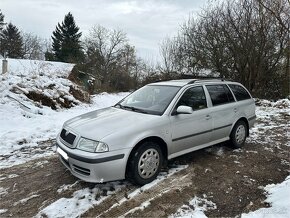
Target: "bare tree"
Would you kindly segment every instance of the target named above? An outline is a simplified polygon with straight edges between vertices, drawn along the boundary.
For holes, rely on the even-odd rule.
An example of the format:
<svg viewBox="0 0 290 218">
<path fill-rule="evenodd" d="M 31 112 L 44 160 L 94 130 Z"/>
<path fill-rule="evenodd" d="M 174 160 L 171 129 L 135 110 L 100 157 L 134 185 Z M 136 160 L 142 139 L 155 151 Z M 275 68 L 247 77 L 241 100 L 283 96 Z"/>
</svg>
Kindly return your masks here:
<svg viewBox="0 0 290 218">
<path fill-rule="evenodd" d="M 272 14 L 271 15 L 275 17 L 280 25 L 286 30 L 284 31 L 290 31 L 289 27 L 290 19 L 290 0 L 258 0 L 259 4 Z"/>
<path fill-rule="evenodd" d="M 284 81 L 285 76 L 289 78 L 289 28 L 284 28 L 289 24 L 288 19 L 289 15 L 284 12 L 289 10 L 289 6 L 277 7 L 278 0 L 273 1 L 273 6 L 270 1 L 264 1 L 264 5 L 257 0 L 238 0 L 232 1 L 228 0 L 212 5 L 210 5 L 202 11 L 197 19 L 190 18 L 182 27 L 177 38 L 177 42 L 173 40 L 167 48 L 174 45 L 174 51 L 166 50 L 166 52 L 170 51 L 166 57 L 174 57 L 166 59 L 173 63 L 166 63 L 167 66 L 177 66 L 176 69 L 186 69 L 194 75 L 198 68 L 208 68 L 214 71 L 219 72 L 221 76 L 241 82 L 258 97 L 277 98 L 289 94 L 286 86 L 281 86 Z"/>
<path fill-rule="evenodd" d="M 24 58 L 28 59 L 39 60 L 44 60 L 44 41 L 38 36 L 31 33 L 22 33 L 23 41 Z"/>
<path fill-rule="evenodd" d="M 169 74 L 173 72 L 176 72 L 177 70 L 176 56 L 175 51 L 177 51 L 177 49 L 175 43 L 177 40 L 167 38 L 163 40 L 160 47 L 160 53 L 163 60 L 163 65 L 161 68 L 161 70 L 165 73 Z"/>
<path fill-rule="evenodd" d="M 128 43 L 128 39 L 126 35 L 123 31 L 119 30 L 113 30 L 107 29 L 101 26 L 94 26 L 90 31 L 88 36 L 85 40 L 84 45 L 86 51 L 87 59 L 85 65 L 86 70 L 91 74 L 96 76 L 101 83 L 105 88 L 111 88 L 114 90 L 127 90 L 133 85 L 132 78 L 133 78 L 131 73 L 135 68 L 137 60 L 135 48 Z"/>
<path fill-rule="evenodd" d="M 273 16 L 277 19 L 278 23 L 283 29 L 285 31 L 288 33 L 287 40 L 288 42 L 286 47 L 285 50 L 286 61 L 285 62 L 285 76 L 283 82 L 283 86 L 285 95 L 290 94 L 290 42 L 290 1 L 288 0 L 258 0 L 260 5 L 266 9 Z"/>
</svg>

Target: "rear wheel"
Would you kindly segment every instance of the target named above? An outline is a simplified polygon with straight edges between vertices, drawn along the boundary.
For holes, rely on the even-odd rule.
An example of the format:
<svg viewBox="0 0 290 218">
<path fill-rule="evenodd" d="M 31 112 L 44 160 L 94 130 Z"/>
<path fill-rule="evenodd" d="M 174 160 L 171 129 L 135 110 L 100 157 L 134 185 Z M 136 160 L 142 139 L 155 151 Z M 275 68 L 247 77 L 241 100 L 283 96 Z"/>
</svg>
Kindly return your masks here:
<svg viewBox="0 0 290 218">
<path fill-rule="evenodd" d="M 160 171 L 163 160 L 162 152 L 160 148 L 157 143 L 151 142 L 144 142 L 141 146 L 134 151 L 133 152 L 129 161 L 128 165 L 127 178 L 133 182 L 139 185 L 143 185 L 148 183 L 152 181 L 156 178 Z"/>
<path fill-rule="evenodd" d="M 231 142 L 234 148 L 241 148 L 244 144 L 247 136 L 247 132 L 248 130 L 247 126 L 245 122 L 241 120 L 239 120 L 235 125 L 231 133 L 230 140 L 231 138 Z"/>
</svg>

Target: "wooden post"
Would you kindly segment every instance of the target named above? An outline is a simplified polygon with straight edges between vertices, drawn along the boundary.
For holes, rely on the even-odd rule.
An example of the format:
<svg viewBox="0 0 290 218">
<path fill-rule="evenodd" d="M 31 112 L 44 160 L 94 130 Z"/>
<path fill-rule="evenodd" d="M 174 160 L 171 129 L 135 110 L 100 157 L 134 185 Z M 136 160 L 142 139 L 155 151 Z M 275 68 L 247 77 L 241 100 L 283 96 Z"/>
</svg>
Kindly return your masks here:
<svg viewBox="0 0 290 218">
<path fill-rule="evenodd" d="M 8 60 L 4 59 L 2 61 L 2 74 L 5 74 L 8 70 Z"/>
</svg>

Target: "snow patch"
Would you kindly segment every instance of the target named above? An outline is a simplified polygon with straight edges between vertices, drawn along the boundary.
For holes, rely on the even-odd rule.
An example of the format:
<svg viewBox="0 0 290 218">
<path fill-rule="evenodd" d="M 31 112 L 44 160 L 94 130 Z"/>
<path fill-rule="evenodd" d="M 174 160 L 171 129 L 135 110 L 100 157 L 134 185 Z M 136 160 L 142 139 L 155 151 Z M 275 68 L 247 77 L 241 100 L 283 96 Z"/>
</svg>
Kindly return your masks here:
<svg viewBox="0 0 290 218">
<path fill-rule="evenodd" d="M 150 201 L 154 200 L 153 199 L 153 198 L 149 200 L 144 202 L 138 207 L 136 207 L 130 210 L 121 217 L 123 217 L 127 216 L 127 215 L 135 212 L 139 210 L 143 210 L 151 204 Z"/>
<path fill-rule="evenodd" d="M 125 187 L 125 185 L 122 185 L 118 182 L 111 182 L 106 184 L 96 185 L 94 189 L 87 188 L 79 190 L 73 193 L 72 198 L 62 198 L 54 202 L 45 208 L 40 211 L 40 212 L 35 216 L 39 218 L 44 216 L 49 218 L 62 217 L 66 217 L 70 218 L 79 216 L 95 205 L 98 205 L 111 195 Z M 102 193 L 106 191 L 107 195 L 103 197 Z M 114 191 L 110 191 L 113 186 Z"/>
<path fill-rule="evenodd" d="M 290 197 L 289 199 L 290 193 L 290 176 L 288 176 L 282 183 L 278 184 L 273 184 L 267 185 L 264 189 L 267 193 L 267 198 L 268 199 L 264 200 L 272 206 L 268 208 L 262 208 L 252 212 L 246 214 L 242 214 L 241 218 L 254 218 L 275 217 L 290 217 Z"/>
<path fill-rule="evenodd" d="M 44 165 L 50 163 L 46 160 L 42 161 L 40 161 L 36 163 L 33 167 L 34 168 L 41 167 L 39 168 L 44 168 Z"/>
<path fill-rule="evenodd" d="M 180 208 L 178 209 L 176 213 L 169 216 L 169 218 L 180 217 L 184 218 L 189 217 L 199 218 L 203 218 L 208 217 L 203 213 L 208 210 L 212 210 L 217 209 L 217 208 L 216 204 L 211 201 L 206 199 L 207 196 L 205 195 L 204 194 L 203 198 L 197 197 L 196 196 L 190 201 L 188 205 L 184 205 Z"/>
<path fill-rule="evenodd" d="M 60 187 L 57 191 L 57 193 L 61 193 L 67 190 L 69 190 L 75 186 L 80 182 L 78 181 L 76 181 L 76 182 L 72 184 L 66 185 L 65 184 Z"/>
<path fill-rule="evenodd" d="M 4 168 L 23 163 L 27 161 L 51 155 L 55 153 L 53 149 L 51 140 L 55 139 L 57 135 L 60 131 L 64 122 L 69 119 L 84 113 L 98 109 L 114 105 L 116 103 L 129 93 L 119 93 L 115 94 L 101 93 L 101 94 L 93 96 L 92 100 L 92 104 L 84 104 L 68 109 L 62 109 L 58 111 L 53 110 L 47 107 L 43 107 L 43 115 L 34 114 L 29 116 L 23 116 L 23 112 L 18 103 L 11 101 L 1 104 L 1 97 L 0 100 L 0 168 Z"/>
<path fill-rule="evenodd" d="M 2 214 L 8 211 L 8 209 L 0 209 L 0 214 Z"/>
<path fill-rule="evenodd" d="M 127 197 L 122 198 L 119 202 L 115 204 L 106 211 L 102 212 L 104 213 L 117 206 L 119 206 L 130 199 L 134 198 L 135 197 L 145 191 L 151 188 L 164 180 L 168 177 L 188 167 L 188 165 L 176 165 L 171 167 L 168 172 L 161 172 L 155 180 L 135 190 L 129 194 L 128 195 Z M 132 209 L 135 211 L 130 212 L 131 213 L 142 208 L 144 209 L 145 208 L 144 205 L 140 205 L 136 210 Z M 146 203 L 150 203 L 153 199 L 151 199 Z M 97 217 L 101 217 L 102 214 L 101 214 Z M 145 204 L 145 205 L 149 206 L 146 204 Z M 167 191 L 163 192 L 164 193 Z M 129 215 L 129 211 L 128 213 Z"/>
<path fill-rule="evenodd" d="M 24 204 L 28 201 L 32 199 L 41 196 L 37 194 L 33 194 L 35 195 L 32 195 L 26 198 L 22 199 L 19 201 L 14 203 L 13 206 L 15 206 L 19 204 Z"/>
</svg>

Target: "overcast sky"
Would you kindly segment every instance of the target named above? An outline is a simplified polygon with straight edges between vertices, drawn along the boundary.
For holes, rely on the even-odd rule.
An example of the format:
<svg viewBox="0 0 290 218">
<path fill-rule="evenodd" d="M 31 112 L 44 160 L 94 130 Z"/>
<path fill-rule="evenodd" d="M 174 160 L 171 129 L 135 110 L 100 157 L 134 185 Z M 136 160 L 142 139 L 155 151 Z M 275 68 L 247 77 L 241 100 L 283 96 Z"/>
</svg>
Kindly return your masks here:
<svg viewBox="0 0 290 218">
<path fill-rule="evenodd" d="M 180 25 L 193 13 L 195 13 L 203 7 L 206 1 L 202 0 L 137 0 L 133 1 L 129 0 L 0 0 L 0 8 L 5 17 L 5 22 L 11 22 L 24 32 L 29 32 L 34 33 L 44 38 L 49 38 L 54 30 L 57 23 L 63 21 L 64 15 L 71 11 L 81 31 L 86 35 L 92 26 L 98 24 L 108 28 L 120 29 L 126 32 L 131 44 L 135 46 L 139 55 L 145 59 L 154 61 L 158 59 L 160 42 L 167 36 L 173 36 L 177 31 Z"/>
</svg>

